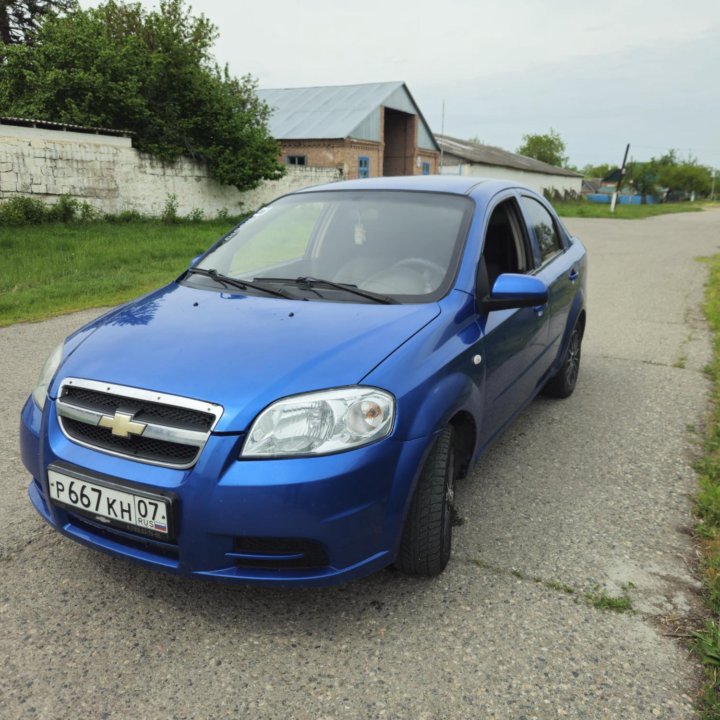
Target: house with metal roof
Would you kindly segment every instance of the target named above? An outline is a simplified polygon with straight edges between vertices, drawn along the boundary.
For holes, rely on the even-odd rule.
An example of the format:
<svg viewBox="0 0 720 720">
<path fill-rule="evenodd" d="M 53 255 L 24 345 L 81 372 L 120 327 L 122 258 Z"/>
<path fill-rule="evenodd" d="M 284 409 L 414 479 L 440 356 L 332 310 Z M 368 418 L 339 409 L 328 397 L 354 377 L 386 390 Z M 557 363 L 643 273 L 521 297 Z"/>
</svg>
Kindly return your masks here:
<svg viewBox="0 0 720 720">
<path fill-rule="evenodd" d="M 541 193 L 565 195 L 580 195 L 582 188 L 582 175 L 574 171 L 558 167 L 495 147 L 459 139 L 444 135 L 435 135 L 442 152 L 440 173 L 445 174 L 454 174 L 466 176 L 476 176 L 509 180 L 528 186 Z"/>
<path fill-rule="evenodd" d="M 337 168 L 347 178 L 427 174 L 437 174 L 439 165 L 440 149 L 426 121 L 404 82 L 379 83 L 322 87 L 259 89 L 256 94 L 272 108 L 269 124 L 271 134 L 281 142 L 283 160 L 287 165 Z"/>
</svg>

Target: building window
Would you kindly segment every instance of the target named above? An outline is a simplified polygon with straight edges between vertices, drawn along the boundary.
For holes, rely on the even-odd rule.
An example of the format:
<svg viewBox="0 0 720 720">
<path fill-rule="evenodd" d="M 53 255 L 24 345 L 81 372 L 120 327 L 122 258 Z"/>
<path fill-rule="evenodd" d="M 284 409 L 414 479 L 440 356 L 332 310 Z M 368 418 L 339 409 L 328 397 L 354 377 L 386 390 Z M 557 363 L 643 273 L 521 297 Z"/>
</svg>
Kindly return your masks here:
<svg viewBox="0 0 720 720">
<path fill-rule="evenodd" d="M 306 164 L 306 156 L 302 155 L 287 155 L 286 158 L 286 162 L 288 165 L 305 166 Z"/>
<path fill-rule="evenodd" d="M 369 157 L 365 156 L 360 156 L 358 159 L 358 178 L 365 178 L 369 177 L 370 165 L 369 161 Z"/>
<path fill-rule="evenodd" d="M 425 175 L 429 175 L 430 173 L 430 163 L 428 162 L 423 162 L 422 165 L 422 174 Z"/>
</svg>

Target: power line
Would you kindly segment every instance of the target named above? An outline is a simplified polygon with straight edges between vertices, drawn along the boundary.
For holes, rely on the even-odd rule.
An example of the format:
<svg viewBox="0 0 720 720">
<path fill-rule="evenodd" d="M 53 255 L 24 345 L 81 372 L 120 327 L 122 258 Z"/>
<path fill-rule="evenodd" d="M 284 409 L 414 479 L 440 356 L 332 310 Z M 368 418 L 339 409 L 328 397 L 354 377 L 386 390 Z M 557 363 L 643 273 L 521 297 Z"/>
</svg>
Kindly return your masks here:
<svg viewBox="0 0 720 720">
<path fill-rule="evenodd" d="M 690 147 L 686 148 L 669 146 L 651 146 L 634 144 L 634 147 L 643 149 L 660 150 L 666 150 L 671 149 L 679 151 L 692 152 L 701 152 L 720 153 L 720 148 L 704 148 Z"/>
</svg>

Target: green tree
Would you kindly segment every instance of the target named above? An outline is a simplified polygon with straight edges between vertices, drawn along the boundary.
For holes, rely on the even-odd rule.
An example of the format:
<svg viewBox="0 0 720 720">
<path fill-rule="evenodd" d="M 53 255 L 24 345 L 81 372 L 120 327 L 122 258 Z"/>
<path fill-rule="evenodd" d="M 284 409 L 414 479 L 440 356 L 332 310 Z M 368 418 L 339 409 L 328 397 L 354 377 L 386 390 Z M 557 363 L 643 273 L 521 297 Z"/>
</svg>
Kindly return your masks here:
<svg viewBox="0 0 720 720">
<path fill-rule="evenodd" d="M 628 165 L 627 172 L 625 178 L 626 182 L 641 196 L 641 203 L 646 204 L 647 195 L 655 193 L 659 187 L 659 171 L 657 162 L 654 158 L 647 162 L 633 162 Z"/>
<path fill-rule="evenodd" d="M 711 191 L 712 179 L 712 169 L 699 165 L 696 159 L 690 158 L 684 162 L 678 160 L 675 150 L 671 150 L 662 157 L 655 161 L 658 167 L 658 180 L 660 185 L 670 193 L 705 195 L 709 195 Z"/>
<path fill-rule="evenodd" d="M 29 42 L 42 23 L 48 16 L 58 13 L 66 12 L 76 9 L 77 5 L 76 0 L 0 0 L 0 42 L 6 45 Z"/>
<path fill-rule="evenodd" d="M 91 10 L 76 10 L 63 17 L 49 17 L 38 30 L 34 44 L 7 46 L 5 62 L 0 65 L 0 114 L 134 131 L 134 146 L 170 163 L 183 154 L 206 163 L 213 178 L 242 190 L 254 187 L 263 179 L 278 177 L 284 170 L 278 162 L 279 147 L 267 128 L 270 108 L 256 97 L 256 83 L 249 75 L 238 79 L 216 64 L 210 52 L 218 31 L 204 16 L 192 17 L 181 0 L 163 0 L 157 11 L 147 11 L 139 4 L 125 4 L 111 0 Z"/>
<path fill-rule="evenodd" d="M 617 169 L 616 165 L 605 163 L 597 165 L 586 164 L 580 171 L 584 177 L 597 178 L 601 179 L 607 177 L 612 172 Z"/>
<path fill-rule="evenodd" d="M 524 135 L 522 145 L 515 151 L 519 154 L 536 159 L 554 166 L 564 167 L 569 159 L 565 154 L 566 148 L 565 144 L 558 133 L 552 127 L 547 134 L 528 134 Z"/>
</svg>

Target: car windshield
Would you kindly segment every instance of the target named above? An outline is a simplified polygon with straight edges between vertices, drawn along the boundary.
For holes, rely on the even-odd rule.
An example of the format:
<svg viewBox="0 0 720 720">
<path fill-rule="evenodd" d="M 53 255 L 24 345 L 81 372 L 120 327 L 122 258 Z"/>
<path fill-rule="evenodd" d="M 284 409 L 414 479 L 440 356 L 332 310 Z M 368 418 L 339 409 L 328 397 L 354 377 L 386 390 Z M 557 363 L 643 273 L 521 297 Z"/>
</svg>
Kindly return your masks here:
<svg viewBox="0 0 720 720">
<path fill-rule="evenodd" d="M 453 280 L 473 205 L 467 197 L 436 193 L 368 190 L 364 191 L 333 191 L 302 193 L 287 196 L 261 209 L 230 233 L 195 266 L 209 272 L 189 274 L 186 281 L 202 285 L 212 282 L 213 275 L 252 282 L 270 288 L 281 289 L 291 296 L 305 299 L 350 302 L 425 302 L 435 300 L 447 292 Z"/>
</svg>

